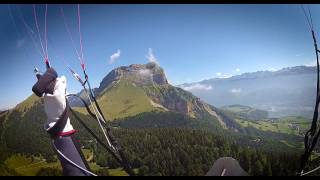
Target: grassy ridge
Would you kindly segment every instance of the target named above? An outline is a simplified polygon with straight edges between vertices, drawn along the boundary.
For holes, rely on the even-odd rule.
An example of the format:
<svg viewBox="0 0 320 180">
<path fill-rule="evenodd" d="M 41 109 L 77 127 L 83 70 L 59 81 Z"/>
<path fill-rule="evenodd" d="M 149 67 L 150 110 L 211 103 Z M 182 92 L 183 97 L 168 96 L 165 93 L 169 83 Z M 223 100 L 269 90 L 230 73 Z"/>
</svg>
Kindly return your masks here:
<svg viewBox="0 0 320 180">
<path fill-rule="evenodd" d="M 42 100 L 34 94 L 33 94 L 30 96 L 25 100 L 21 103 L 16 106 L 15 109 L 16 111 L 21 112 L 22 112 L 24 116 L 24 113 L 31 109 L 35 104 L 40 102 Z"/>
<path fill-rule="evenodd" d="M 107 90 L 98 100 L 103 112 L 107 117 L 107 118 L 112 120 L 115 119 L 120 118 L 137 115 L 142 112 L 150 112 L 156 109 L 151 104 L 150 100 L 142 89 L 133 85 L 131 82 L 125 81 L 121 81 L 112 88 Z"/>
</svg>

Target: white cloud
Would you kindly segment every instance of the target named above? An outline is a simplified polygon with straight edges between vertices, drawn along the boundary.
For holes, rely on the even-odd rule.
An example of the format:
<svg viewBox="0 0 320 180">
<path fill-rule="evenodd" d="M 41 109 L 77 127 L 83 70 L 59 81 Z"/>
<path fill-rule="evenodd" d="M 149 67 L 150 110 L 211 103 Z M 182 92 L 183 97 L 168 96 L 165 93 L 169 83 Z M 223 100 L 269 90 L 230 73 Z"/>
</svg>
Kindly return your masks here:
<svg viewBox="0 0 320 180">
<path fill-rule="evenodd" d="M 273 72 L 278 70 L 275 68 L 268 68 L 270 69 L 268 70 Z"/>
<path fill-rule="evenodd" d="M 181 88 L 188 91 L 197 90 L 204 90 L 206 91 L 211 90 L 213 89 L 211 85 L 202 84 L 196 83 L 198 84 L 194 84 L 187 86 L 182 86 Z"/>
<path fill-rule="evenodd" d="M 120 50 L 116 50 L 118 51 L 110 56 L 109 64 L 113 64 L 120 56 L 121 55 L 121 51 Z"/>
<path fill-rule="evenodd" d="M 298 53 L 300 54 L 295 54 L 296 57 L 299 57 L 303 55 L 303 53 Z"/>
<path fill-rule="evenodd" d="M 25 43 L 25 39 L 23 38 L 24 39 L 19 39 L 16 44 L 17 49 L 18 48 L 21 48 Z"/>
<path fill-rule="evenodd" d="M 231 75 L 224 74 L 224 76 L 223 74 L 221 78 L 229 78 L 233 76 Z"/>
<path fill-rule="evenodd" d="M 234 71 L 239 72 L 240 72 L 240 69 L 238 68 Z"/>
<path fill-rule="evenodd" d="M 219 77 L 217 78 L 228 78 L 232 77 L 232 75 L 224 74 L 220 72 L 219 72 L 215 74 Z"/>
<path fill-rule="evenodd" d="M 242 91 L 242 89 L 240 88 L 233 88 L 231 91 L 231 93 L 241 93 Z"/>
<path fill-rule="evenodd" d="M 305 66 L 316 66 L 317 64 L 316 60 L 313 61 L 305 64 Z"/>
<path fill-rule="evenodd" d="M 146 56 L 146 58 L 147 58 L 149 62 L 153 62 L 154 63 L 159 64 L 158 61 L 154 55 L 153 52 L 152 48 L 149 48 L 148 53 Z"/>
</svg>

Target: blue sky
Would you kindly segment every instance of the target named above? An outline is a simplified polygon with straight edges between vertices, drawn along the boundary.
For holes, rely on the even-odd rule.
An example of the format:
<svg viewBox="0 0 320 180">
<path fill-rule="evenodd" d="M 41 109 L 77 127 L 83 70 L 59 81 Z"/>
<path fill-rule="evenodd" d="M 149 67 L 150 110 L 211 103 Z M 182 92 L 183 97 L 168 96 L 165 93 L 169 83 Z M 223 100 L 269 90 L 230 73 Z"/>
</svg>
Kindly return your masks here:
<svg viewBox="0 0 320 180">
<path fill-rule="evenodd" d="M 84 55 L 92 85 L 96 87 L 102 79 L 109 71 L 118 66 L 148 62 L 147 56 L 151 47 L 152 54 L 164 69 L 170 82 L 175 85 L 217 77 L 222 77 L 260 70 L 272 70 L 284 67 L 310 64 L 314 63 L 314 56 L 312 40 L 305 17 L 299 5 L 81 5 L 81 24 L 84 47 Z M 0 109 L 11 107 L 32 94 L 31 88 L 36 80 L 33 73 L 33 65 L 44 69 L 43 61 L 21 20 L 22 15 L 33 32 L 37 47 L 39 43 L 38 36 L 35 26 L 32 5 L 8 5 L 2 4 L 0 8 L 0 20 L 1 24 L 0 39 L 0 61 L 2 85 L 0 91 Z M 68 80 L 68 92 L 77 92 L 82 88 L 72 77 L 66 68 L 66 63 L 81 74 L 81 69 L 62 19 L 60 12 L 60 5 L 48 5 L 48 52 L 52 65 L 60 75 L 65 75 Z M 77 46 L 79 41 L 77 30 L 77 5 L 63 5 L 66 17 Z M 320 5 L 311 5 L 311 9 L 316 30 L 319 26 L 320 14 Z M 36 5 L 41 33 L 44 29 L 44 5 Z M 115 53 L 116 58 L 110 64 L 110 56 Z"/>
</svg>

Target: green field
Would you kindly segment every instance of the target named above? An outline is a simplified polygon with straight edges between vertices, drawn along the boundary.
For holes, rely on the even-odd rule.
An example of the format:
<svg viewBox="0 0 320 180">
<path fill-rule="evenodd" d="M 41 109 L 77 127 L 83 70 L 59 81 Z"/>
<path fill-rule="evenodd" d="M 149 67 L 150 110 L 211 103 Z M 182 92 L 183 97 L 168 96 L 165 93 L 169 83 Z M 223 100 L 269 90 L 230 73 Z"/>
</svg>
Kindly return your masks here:
<svg viewBox="0 0 320 180">
<path fill-rule="evenodd" d="M 221 108 L 223 109 L 237 113 L 242 112 L 248 112 L 254 110 L 254 109 L 248 106 L 238 105 L 229 105 L 231 106 L 226 106 Z"/>
<path fill-rule="evenodd" d="M 24 155 L 17 154 L 10 157 L 6 160 L 4 164 L 9 168 L 15 170 L 18 174 L 26 176 L 34 176 L 38 173 L 41 168 L 54 168 L 61 169 L 60 164 L 57 162 L 51 163 L 47 163 L 44 159 L 37 157 L 34 156 L 28 157 Z"/>
<path fill-rule="evenodd" d="M 58 161 L 51 163 L 46 162 L 46 160 L 40 157 L 32 156 L 28 156 L 17 154 L 13 155 L 7 159 L 4 163 L 5 166 L 15 171 L 20 175 L 25 176 L 36 176 L 42 168 L 47 168 L 57 169 L 61 170 L 61 166 L 59 162 L 60 161 Z M 83 151 L 86 159 L 89 160 L 89 165 L 92 171 L 96 172 L 97 171 L 104 168 L 91 161 L 93 155 L 92 151 L 88 150 L 89 149 L 84 149 Z M 116 169 L 108 169 L 109 175 L 112 176 L 128 176 L 128 175 L 122 168 L 118 168 Z"/>
<path fill-rule="evenodd" d="M 280 118 L 276 120 L 269 119 L 265 119 L 260 121 L 256 121 L 248 120 L 237 118 L 235 119 L 240 125 L 244 127 L 248 127 L 250 126 L 263 131 L 270 131 L 279 133 L 283 133 L 297 135 L 303 135 L 305 132 L 310 126 L 311 122 L 308 120 L 302 117 L 283 117 L 285 118 Z"/>
<path fill-rule="evenodd" d="M 303 117 L 297 116 L 290 116 L 278 118 L 268 118 L 266 111 L 261 110 L 253 108 L 248 106 L 238 105 L 228 105 L 221 108 L 231 115 L 235 120 L 239 124 L 243 127 L 252 127 L 264 131 L 269 131 L 278 133 L 282 133 L 301 136 L 309 129 L 311 124 L 311 120 L 309 120 Z"/>
<path fill-rule="evenodd" d="M 242 119 L 253 120 L 260 120 L 267 119 L 268 117 L 268 113 L 267 111 L 254 108 L 248 106 L 238 105 L 231 105 L 227 106 L 221 107 L 221 109 L 232 113 L 233 114 L 237 117 Z"/>
<path fill-rule="evenodd" d="M 128 175 L 122 168 L 118 168 L 116 169 L 109 169 L 108 172 L 109 170 L 109 175 L 112 176 L 128 176 Z"/>
</svg>

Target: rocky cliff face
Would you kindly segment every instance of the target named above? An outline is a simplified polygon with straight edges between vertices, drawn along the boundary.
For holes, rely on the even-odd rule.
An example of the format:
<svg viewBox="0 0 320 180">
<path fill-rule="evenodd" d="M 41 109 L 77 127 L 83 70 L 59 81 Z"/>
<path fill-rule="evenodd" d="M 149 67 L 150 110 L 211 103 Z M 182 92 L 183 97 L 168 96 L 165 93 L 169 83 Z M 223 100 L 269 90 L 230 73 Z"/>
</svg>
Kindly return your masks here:
<svg viewBox="0 0 320 180">
<path fill-rule="evenodd" d="M 102 81 L 98 89 L 98 92 L 102 92 L 104 90 L 110 85 L 119 81 L 120 80 L 127 80 L 131 82 L 136 84 L 138 86 L 146 86 L 155 84 L 158 85 L 164 85 L 168 84 L 168 82 L 165 76 L 163 69 L 158 65 L 155 63 L 151 62 L 147 64 L 133 64 L 129 66 L 123 66 L 115 69 L 110 72 Z"/>
</svg>

